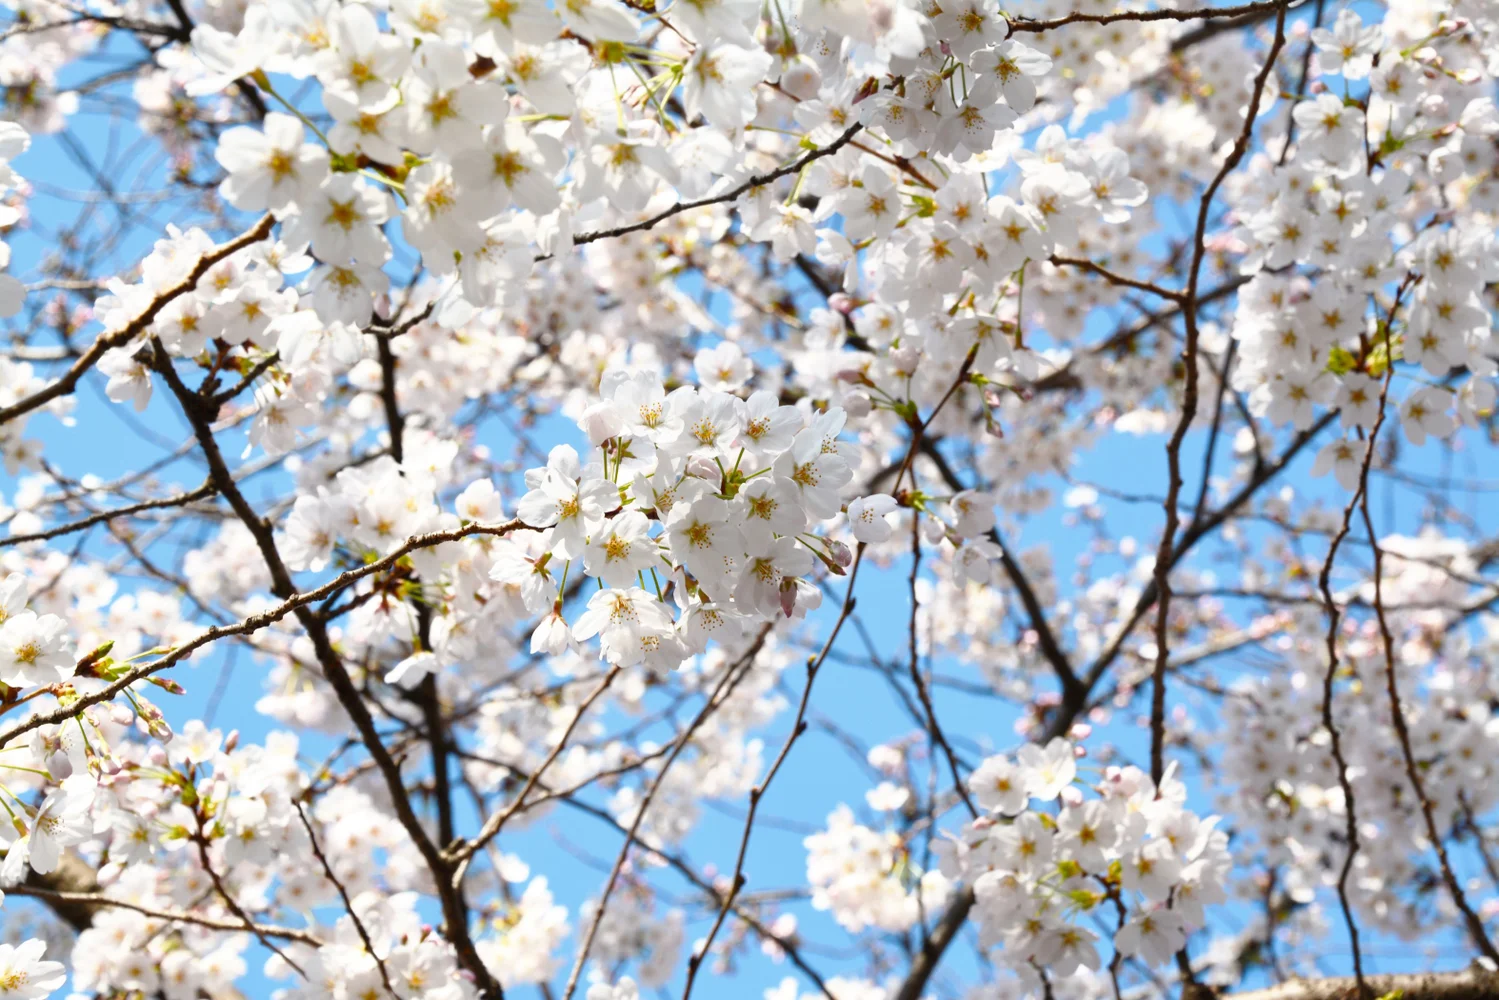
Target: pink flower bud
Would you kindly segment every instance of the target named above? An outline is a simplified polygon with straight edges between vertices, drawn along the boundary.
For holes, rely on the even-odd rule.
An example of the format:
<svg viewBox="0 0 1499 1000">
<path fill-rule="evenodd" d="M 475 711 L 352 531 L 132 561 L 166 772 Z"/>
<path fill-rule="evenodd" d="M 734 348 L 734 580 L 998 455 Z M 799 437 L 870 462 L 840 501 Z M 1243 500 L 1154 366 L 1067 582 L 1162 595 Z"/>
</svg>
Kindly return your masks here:
<svg viewBox="0 0 1499 1000">
<path fill-rule="evenodd" d="M 705 480 L 714 483 L 719 483 L 722 478 L 722 473 L 716 464 L 709 458 L 699 455 L 689 460 L 686 467 L 686 475 Z"/>
<path fill-rule="evenodd" d="M 782 579 L 779 591 L 780 605 L 783 612 L 789 619 L 794 614 L 797 594 L 797 588 L 794 579 L 787 577 Z"/>
</svg>

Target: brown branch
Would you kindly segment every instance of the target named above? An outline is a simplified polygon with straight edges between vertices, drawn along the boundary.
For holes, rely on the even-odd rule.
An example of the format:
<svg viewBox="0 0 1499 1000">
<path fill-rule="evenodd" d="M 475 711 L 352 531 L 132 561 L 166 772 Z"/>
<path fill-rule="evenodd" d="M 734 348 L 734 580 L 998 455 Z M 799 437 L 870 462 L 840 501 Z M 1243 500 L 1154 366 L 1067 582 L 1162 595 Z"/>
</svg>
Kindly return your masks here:
<svg viewBox="0 0 1499 1000">
<path fill-rule="evenodd" d="M 1153 283 L 1135 279 L 1115 273 L 1092 261 L 1085 259 L 1065 257 L 1053 254 L 1048 261 L 1057 267 L 1070 267 L 1082 270 L 1100 277 L 1114 285 L 1143 291 L 1174 302 L 1182 302 L 1184 293 L 1162 287 Z"/>
<path fill-rule="evenodd" d="M 710 951 L 714 941 L 745 882 L 744 866 L 757 812 L 766 790 L 779 772 L 795 743 L 807 728 L 806 715 L 814 683 L 838 636 L 856 604 L 854 591 L 866 546 L 862 542 L 857 545 L 840 614 L 820 652 L 807 660 L 807 677 L 790 730 L 779 752 L 762 780 L 750 789 L 748 807 L 729 888 L 707 936 L 689 959 L 682 1000 L 689 1000 L 700 968 Z"/>
<path fill-rule="evenodd" d="M 1373 557 L 1373 605 L 1383 645 L 1386 685 L 1392 720 L 1400 746 L 1406 774 L 1415 792 L 1428 836 L 1437 855 L 1442 878 L 1475 944 L 1490 962 L 1499 967 L 1499 952 L 1487 934 L 1482 920 L 1472 908 L 1450 863 L 1444 839 L 1437 827 L 1433 805 L 1427 793 L 1413 748 L 1398 689 L 1394 640 L 1383 602 L 1383 552 L 1369 510 L 1368 491 L 1364 489 L 1360 503 L 1360 509 Z M 1385 330 L 1386 345 L 1389 350 L 1390 329 L 1387 323 Z M 1399 302 L 1399 295 L 1391 310 L 1391 321 Z M 1386 387 L 1390 379 L 1387 371 Z"/>
<path fill-rule="evenodd" d="M 1389 364 L 1381 386 L 1378 411 L 1367 441 L 1356 489 L 1343 511 L 1340 526 L 1330 542 L 1327 555 L 1319 573 L 1318 584 L 1328 624 L 1325 643 L 1328 660 L 1322 687 L 1321 719 L 1330 736 L 1330 749 L 1335 761 L 1338 779 L 1345 801 L 1345 837 L 1348 849 L 1341 866 L 1336 886 L 1340 906 L 1350 938 L 1355 980 L 1360 998 L 1371 996 L 1364 976 L 1359 932 L 1347 893 L 1347 884 L 1360 844 L 1355 795 L 1348 773 L 1348 765 L 1342 749 L 1342 738 L 1331 711 L 1338 663 L 1337 638 L 1340 614 L 1331 589 L 1331 576 L 1339 547 L 1350 531 L 1353 513 L 1359 502 L 1366 494 L 1378 436 L 1386 416 L 1386 408 L 1394 365 Z M 1398 292 L 1389 316 L 1392 324 L 1401 297 Z M 1389 328 L 1387 324 L 1385 332 L 1386 347 L 1389 351 Z M 1402 294 L 1411 278 L 1407 277 L 1400 290 Z"/>
<path fill-rule="evenodd" d="M 824 980 L 805 960 L 793 940 L 775 933 L 738 900 L 732 900 L 733 914 L 747 925 L 762 941 L 773 944 L 783 950 L 792 964 L 829 1000 L 833 998 Z M 701 875 L 682 857 L 642 841 L 640 848 L 665 863 L 712 900 L 715 906 L 721 905 L 725 893 Z M 628 834 L 628 830 L 606 810 L 574 798 L 572 794 L 581 784 L 571 789 L 552 791 L 543 783 L 540 788 L 549 792 L 547 798 L 554 798 L 571 808 L 598 819 L 622 834 Z M 529 778 L 528 774 L 516 766 L 464 752 L 462 756 L 493 766 L 501 767 L 522 778 Z M 667 751 L 683 738 L 679 738 L 662 748 Z"/>
<path fill-rule="evenodd" d="M 1373 995 L 1383 997 L 1398 997 L 1402 1000 L 1490 1000 L 1499 994 L 1499 973 L 1486 970 L 1475 964 L 1467 969 L 1453 972 L 1428 972 L 1369 976 L 1364 980 Z M 1350 1000 L 1357 996 L 1358 983 L 1353 978 L 1337 977 L 1316 980 L 1296 979 L 1264 989 L 1232 994 L 1230 1000 Z"/>
<path fill-rule="evenodd" d="M 924 713 L 924 722 L 930 741 L 943 751 L 956 792 L 972 818 L 976 820 L 981 814 L 972 801 L 960 772 L 957 756 L 939 721 L 926 683 L 919 668 L 917 625 L 918 608 L 917 595 L 917 584 L 921 560 L 920 512 L 913 512 L 911 538 L 911 568 L 908 578 L 908 590 L 910 605 L 910 616 L 908 626 L 909 651 L 908 662 L 909 673 Z"/>
<path fill-rule="evenodd" d="M 443 912 L 446 936 L 454 949 L 460 965 L 475 978 L 481 998 L 503 998 L 503 989 L 476 951 L 467 922 L 466 910 L 458 893 L 452 887 L 450 866 L 423 826 L 412 805 L 401 770 L 384 745 L 369 710 L 332 643 L 325 622 L 303 604 L 292 611 L 308 636 L 320 667 L 379 770 L 390 795 L 397 818 L 420 853 L 432 877 Z M 179 401 L 209 466 L 211 479 L 250 533 L 270 573 L 273 595 L 288 601 L 296 592 L 289 570 L 279 554 L 271 525 L 260 517 L 235 484 L 213 432 L 207 406 L 182 381 L 158 340 L 154 342 L 153 366 Z"/>
<path fill-rule="evenodd" d="M 468 860 L 494 838 L 511 818 L 525 806 L 528 795 L 536 787 L 542 776 L 568 745 L 572 735 L 592 706 L 618 676 L 622 668 L 617 665 L 611 667 L 597 686 L 586 696 L 550 753 L 532 773 L 519 793 L 508 808 L 491 816 L 475 837 L 449 851 L 449 860 L 458 866 L 454 874 L 455 881 L 460 881 L 465 873 Z"/>
<path fill-rule="evenodd" d="M 194 289 L 199 281 L 214 264 L 240 250 L 264 239 L 270 232 L 274 219 L 269 213 L 247 232 L 205 254 L 181 281 L 158 293 L 149 305 L 133 320 L 120 329 L 100 335 L 61 378 L 33 394 L 0 409 L 1 426 L 58 398 L 73 392 L 78 382 L 108 350 L 124 345 L 146 331 L 163 308 L 179 296 Z"/>
<path fill-rule="evenodd" d="M 1181 472 L 1181 447 L 1195 417 L 1198 401 L 1198 352 L 1197 295 L 1202 262 L 1206 253 L 1205 236 L 1208 217 L 1217 191 L 1229 173 L 1238 166 L 1249 146 L 1266 83 L 1285 41 L 1286 0 L 1277 0 L 1276 31 L 1262 68 L 1256 76 L 1246 108 L 1244 124 L 1234 146 L 1201 198 L 1195 229 L 1186 289 L 1180 301 L 1186 334 L 1182 357 L 1185 381 L 1181 417 L 1167 445 L 1168 489 L 1164 504 L 1165 526 L 1156 559 L 1154 576 L 1157 593 L 1156 643 L 1151 708 L 1151 777 L 1158 785 L 1164 772 L 1166 668 L 1169 656 L 1168 633 L 1171 592 L 1169 579 L 1176 533 L 1180 524 L 1178 504 L 1183 482 Z"/>
<path fill-rule="evenodd" d="M 631 848 L 636 842 L 640 826 L 673 763 L 690 741 L 691 737 L 721 704 L 721 697 L 742 674 L 747 673 L 768 631 L 768 626 L 748 653 L 726 670 L 698 713 L 689 724 L 645 792 L 614 863 L 569 975 L 563 1000 L 570 1000 L 576 990 L 581 973 L 590 953 L 609 901 Z"/>
<path fill-rule="evenodd" d="M 1077 12 L 1048 20 L 1034 20 L 1018 18 L 1009 21 L 1009 32 L 1040 33 L 1075 23 L 1107 24 L 1125 21 L 1132 22 L 1149 22 L 1165 20 L 1181 21 L 1205 19 L 1241 19 L 1245 25 L 1270 14 L 1283 5 L 1281 0 L 1265 0 L 1235 7 L 1213 8 L 1200 8 L 1181 10 L 1161 8 L 1141 11 L 1127 10 L 1106 14 L 1092 14 Z"/>
<path fill-rule="evenodd" d="M 329 861 L 319 845 L 314 830 L 299 798 L 293 798 L 293 805 L 308 836 L 311 848 L 327 879 L 333 884 L 345 907 L 366 950 L 376 962 L 384 987 L 390 996 L 399 1000 L 399 995 L 394 989 L 385 963 L 375 946 L 344 885 L 336 875 Z"/>
<path fill-rule="evenodd" d="M 80 531 L 97 524 L 151 510 L 183 506 L 214 495 L 216 489 L 212 483 L 206 483 L 196 490 L 174 497 L 148 501 L 111 510 L 97 512 L 78 521 L 35 533 L 9 536 L 0 540 L 0 548 L 26 543 L 47 540 Z"/>
<path fill-rule="evenodd" d="M 0 734 L 0 749 L 16 738 L 46 725 L 55 724 L 74 717 L 85 708 L 107 701 L 130 686 L 181 661 L 198 649 L 221 638 L 250 634 L 266 627 L 310 604 L 323 599 L 364 577 L 388 569 L 412 551 L 478 534 L 501 536 L 529 527 L 517 520 L 498 525 L 471 524 L 458 529 L 433 532 L 413 537 L 380 559 L 343 573 L 313 590 L 291 595 L 275 607 L 248 617 L 236 623 L 208 629 L 152 662 L 135 668 L 101 690 L 81 695 L 67 705 L 25 720 Z"/>
<path fill-rule="evenodd" d="M 319 947 L 324 943 L 320 938 L 305 930 L 238 920 L 225 920 L 189 912 L 154 908 L 95 892 L 80 892 L 56 890 L 26 883 L 6 887 L 6 893 L 40 899 L 49 903 L 62 903 L 91 912 L 101 907 L 108 907 L 129 910 L 151 918 L 176 923 L 189 924 L 213 930 L 241 933 L 248 929 L 257 935 L 266 938 L 279 938 Z"/>
<path fill-rule="evenodd" d="M 753 176 L 725 193 L 684 202 L 680 202 L 642 221 L 609 229 L 590 232 L 577 236 L 571 243 L 575 246 L 652 229 L 659 223 L 684 212 L 711 205 L 732 202 L 745 193 L 796 173 L 817 160 L 834 154 L 848 144 L 863 126 L 856 121 L 828 145 L 814 149 L 790 163 L 764 174 Z M 543 254 L 533 258 L 538 262 L 549 259 L 555 255 Z"/>
<path fill-rule="evenodd" d="M 308 977 L 304 969 L 289 956 L 265 934 L 261 931 L 230 892 L 221 877 L 212 865 L 209 855 L 209 834 L 201 811 L 198 818 L 199 832 L 194 838 L 201 866 L 208 875 L 218 895 L 229 910 L 237 917 L 239 922 L 235 929 L 241 931 L 249 930 L 262 945 L 276 955 L 306 981 Z"/>
</svg>

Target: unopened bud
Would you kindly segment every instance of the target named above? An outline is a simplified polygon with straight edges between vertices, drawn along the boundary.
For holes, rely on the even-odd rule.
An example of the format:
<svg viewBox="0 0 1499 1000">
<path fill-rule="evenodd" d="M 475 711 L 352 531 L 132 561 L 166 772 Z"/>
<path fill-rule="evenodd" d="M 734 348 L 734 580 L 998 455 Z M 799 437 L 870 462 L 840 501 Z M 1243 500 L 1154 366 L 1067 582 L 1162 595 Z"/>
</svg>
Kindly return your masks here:
<svg viewBox="0 0 1499 1000">
<path fill-rule="evenodd" d="M 687 464 L 685 471 L 687 475 L 713 482 L 720 482 L 722 475 L 717 465 L 709 458 L 700 455 L 692 458 Z"/>
<path fill-rule="evenodd" d="M 787 618 L 792 617 L 795 609 L 797 594 L 797 587 L 794 579 L 790 577 L 783 577 L 779 590 L 780 606 Z"/>
<path fill-rule="evenodd" d="M 47 771 L 54 780 L 60 782 L 71 776 L 73 772 L 73 763 L 66 753 L 59 751 L 52 754 L 47 761 Z"/>
<path fill-rule="evenodd" d="M 240 732 L 236 729 L 230 731 L 223 744 L 223 749 L 225 753 L 231 753 L 237 747 L 240 736 Z"/>
<path fill-rule="evenodd" d="M 849 392 L 843 399 L 842 405 L 848 417 L 856 420 L 866 418 L 872 410 L 872 402 L 868 394 L 861 391 Z"/>
<path fill-rule="evenodd" d="M 91 668 L 102 661 L 112 649 L 114 643 L 112 639 L 102 644 L 78 661 L 76 669 L 80 675 L 91 676 L 95 673 Z"/>
<path fill-rule="evenodd" d="M 185 694 L 185 689 L 176 681 L 166 678 L 157 677 L 153 676 L 148 678 L 149 683 L 159 687 L 171 694 L 178 695 Z"/>
<path fill-rule="evenodd" d="M 579 422 L 592 445 L 597 446 L 622 433 L 625 427 L 622 415 L 613 401 L 597 403 L 587 409 Z"/>
<path fill-rule="evenodd" d="M 924 541 L 928 544 L 936 544 L 943 540 L 946 534 L 946 525 L 934 516 L 920 520 L 920 530 Z"/>
<path fill-rule="evenodd" d="M 829 553 L 835 562 L 840 566 L 846 568 L 851 567 L 853 560 L 853 553 L 846 544 L 835 540 L 828 540 L 827 545 Z"/>
<path fill-rule="evenodd" d="M 154 765 L 158 767 L 163 767 L 169 762 L 169 756 L 165 747 L 160 744 L 153 743 L 149 745 L 147 752 L 148 759 Z"/>
</svg>

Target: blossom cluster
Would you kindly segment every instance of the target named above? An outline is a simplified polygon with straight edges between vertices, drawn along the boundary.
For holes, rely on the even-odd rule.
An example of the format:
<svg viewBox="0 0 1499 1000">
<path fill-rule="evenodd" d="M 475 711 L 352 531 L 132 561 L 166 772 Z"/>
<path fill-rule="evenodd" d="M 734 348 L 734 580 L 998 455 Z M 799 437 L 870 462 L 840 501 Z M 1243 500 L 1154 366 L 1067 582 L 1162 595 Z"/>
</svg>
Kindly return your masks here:
<svg viewBox="0 0 1499 1000">
<path fill-rule="evenodd" d="M 975 916 L 985 944 L 998 945 L 1007 966 L 1028 977 L 1040 969 L 1061 980 L 1102 972 L 1097 933 L 1084 920 L 1099 910 L 1118 924 L 1111 943 L 1116 954 L 1158 967 L 1172 960 L 1191 934 L 1206 925 L 1205 908 L 1226 901 L 1231 862 L 1225 832 L 1216 829 L 1217 817 L 1203 819 L 1185 807 L 1186 786 L 1169 772 L 1158 785 L 1136 767 L 1107 767 L 1094 784 L 1079 786 L 1077 758 L 1081 748 L 1059 738 L 1044 746 L 1028 745 L 1016 757 L 989 757 L 969 778 L 970 793 L 988 813 L 967 827 L 944 858 L 944 870 L 971 882 L 976 897 Z"/>
</svg>

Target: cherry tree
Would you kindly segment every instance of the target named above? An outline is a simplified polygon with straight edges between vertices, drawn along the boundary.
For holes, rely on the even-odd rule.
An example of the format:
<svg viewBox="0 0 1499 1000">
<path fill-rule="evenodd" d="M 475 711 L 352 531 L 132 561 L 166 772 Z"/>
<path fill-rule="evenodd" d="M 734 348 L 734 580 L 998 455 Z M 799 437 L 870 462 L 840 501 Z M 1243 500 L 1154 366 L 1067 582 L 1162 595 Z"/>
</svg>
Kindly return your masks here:
<svg viewBox="0 0 1499 1000">
<path fill-rule="evenodd" d="M 980 0 L 16 0 L 0 33 L 0 315 L 0 503 L 0 879 L 10 943 L 0 945 L 0 997 L 475 1000 L 730 996 L 770 1000 L 1475 998 L 1499 995 L 1499 526 L 1488 506 L 1499 351 L 1491 335 L 1499 278 L 1499 7 L 1473 0 L 1068 3 Z"/>
</svg>

